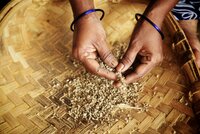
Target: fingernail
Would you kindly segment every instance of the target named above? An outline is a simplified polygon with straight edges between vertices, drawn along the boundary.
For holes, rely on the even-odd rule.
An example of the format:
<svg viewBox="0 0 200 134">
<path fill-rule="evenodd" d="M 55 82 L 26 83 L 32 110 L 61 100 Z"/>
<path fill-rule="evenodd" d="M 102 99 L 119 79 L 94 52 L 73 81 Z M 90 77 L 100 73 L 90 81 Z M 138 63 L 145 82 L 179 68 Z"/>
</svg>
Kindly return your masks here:
<svg viewBox="0 0 200 134">
<path fill-rule="evenodd" d="M 116 67 L 118 63 L 116 60 L 113 60 L 111 63 L 112 67 Z"/>
<path fill-rule="evenodd" d="M 123 70 L 124 66 L 125 65 L 121 63 L 118 65 L 118 69 L 116 69 L 120 72 Z"/>
</svg>

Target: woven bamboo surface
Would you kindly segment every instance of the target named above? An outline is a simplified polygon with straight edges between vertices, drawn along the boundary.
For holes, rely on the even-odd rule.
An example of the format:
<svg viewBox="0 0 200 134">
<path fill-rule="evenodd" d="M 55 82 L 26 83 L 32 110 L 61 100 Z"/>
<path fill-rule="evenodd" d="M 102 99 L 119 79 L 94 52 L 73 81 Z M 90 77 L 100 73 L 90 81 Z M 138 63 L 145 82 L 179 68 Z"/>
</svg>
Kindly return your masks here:
<svg viewBox="0 0 200 134">
<path fill-rule="evenodd" d="M 42 1 L 21 0 L 16 0 L 11 3 L 0 15 L 1 22 L 0 23 L 0 116 L 0 133 L 11 133 L 15 134 L 26 133 L 31 133 L 35 134 L 40 133 L 78 133 L 88 133 L 95 128 L 95 122 L 88 124 L 83 122 L 79 124 L 74 123 L 66 111 L 66 107 L 62 104 L 60 99 L 63 95 L 63 90 L 58 85 L 62 85 L 63 81 L 70 74 L 76 71 L 70 64 L 66 55 L 71 53 L 72 38 L 73 34 L 69 28 L 72 19 L 72 14 L 70 6 L 68 2 L 64 0 L 46 1 Z M 121 119 L 111 126 L 104 124 L 99 125 L 95 130 L 96 133 L 109 133 L 113 134 L 120 133 L 120 134 L 133 133 L 137 134 L 141 133 L 152 134 L 163 133 L 167 134 L 176 133 L 195 133 L 195 129 L 190 127 L 191 120 L 194 116 L 192 111 L 190 102 L 187 99 L 187 80 L 181 71 L 178 60 L 172 52 L 170 48 L 171 41 L 170 34 L 168 30 L 170 23 L 167 21 L 163 27 L 166 37 L 164 44 L 164 59 L 161 65 L 156 67 L 142 80 L 147 82 L 144 87 L 144 91 L 140 95 L 140 101 L 149 103 L 151 106 L 147 112 L 138 113 L 134 110 L 128 111 L 134 118 L 127 123 Z M 123 1 L 117 5 L 110 2 L 104 2 L 100 1 L 96 1 L 96 6 L 105 10 L 106 14 L 103 22 L 107 35 L 108 41 L 111 45 L 114 41 L 125 42 L 129 39 L 136 21 L 133 15 L 138 12 L 143 13 L 145 6 L 143 2 L 137 2 Z"/>
</svg>

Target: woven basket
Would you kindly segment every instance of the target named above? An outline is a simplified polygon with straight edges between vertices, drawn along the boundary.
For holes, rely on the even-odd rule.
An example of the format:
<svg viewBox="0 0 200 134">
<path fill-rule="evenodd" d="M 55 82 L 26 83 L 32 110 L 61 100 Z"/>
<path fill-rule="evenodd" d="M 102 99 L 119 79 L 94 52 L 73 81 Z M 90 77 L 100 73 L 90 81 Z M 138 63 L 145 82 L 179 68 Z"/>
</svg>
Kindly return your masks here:
<svg viewBox="0 0 200 134">
<path fill-rule="evenodd" d="M 53 83 L 61 84 L 67 76 L 75 71 L 67 60 L 66 54 L 71 53 L 72 38 L 73 34 L 69 28 L 73 18 L 70 5 L 66 0 L 53 0 L 49 1 L 41 0 L 12 0 L 0 14 L 0 94 L 0 133 L 26 134 L 27 133 L 44 133 L 48 134 L 53 133 L 59 133 L 76 134 L 88 133 L 94 129 L 95 123 L 82 123 L 77 125 L 68 115 L 65 109 L 65 106 L 60 103 L 60 99 L 63 94 L 63 90 L 53 88 Z M 166 38 L 164 41 L 164 59 L 161 65 L 156 67 L 142 80 L 147 82 L 144 87 L 144 91 L 140 95 L 140 102 L 146 102 L 151 105 L 148 112 L 137 113 L 134 109 L 131 113 L 134 118 L 128 123 L 121 119 L 112 126 L 105 124 L 100 125 L 95 131 L 97 133 L 107 133 L 116 134 L 137 133 L 155 134 L 159 133 L 163 134 L 180 133 L 184 134 L 197 133 L 196 129 L 198 124 L 195 121 L 190 101 L 188 101 L 188 89 L 189 79 L 193 83 L 198 81 L 199 75 L 198 69 L 194 71 L 196 67 L 191 55 L 187 53 L 183 55 L 189 57 L 186 64 L 182 63 L 172 51 L 171 45 L 177 53 L 182 52 L 180 42 L 187 41 L 183 33 L 174 18 L 169 14 L 165 21 L 163 28 Z M 142 13 L 146 6 L 145 2 L 124 0 L 117 4 L 99 0 L 95 0 L 96 6 L 105 10 L 106 15 L 103 20 L 103 24 L 107 34 L 108 42 L 111 44 L 117 41 L 122 42 L 127 42 L 136 23 L 134 16 L 135 13 Z M 187 74 L 191 74 L 187 80 L 180 68 L 182 67 Z M 190 64 L 193 68 L 193 74 L 189 68 Z"/>
</svg>

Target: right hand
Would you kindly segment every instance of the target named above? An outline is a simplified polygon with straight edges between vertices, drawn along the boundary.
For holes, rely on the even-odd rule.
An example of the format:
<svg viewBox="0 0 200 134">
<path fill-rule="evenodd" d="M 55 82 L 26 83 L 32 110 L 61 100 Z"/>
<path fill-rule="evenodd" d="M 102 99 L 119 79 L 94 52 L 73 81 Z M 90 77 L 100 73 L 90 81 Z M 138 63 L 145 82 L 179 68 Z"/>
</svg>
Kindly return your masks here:
<svg viewBox="0 0 200 134">
<path fill-rule="evenodd" d="M 139 22 L 137 24 L 133 32 L 129 46 L 127 50 L 116 69 L 119 72 L 126 72 L 133 64 L 135 62 L 136 56 L 140 56 L 140 64 L 135 67 L 133 71 L 126 75 L 124 82 L 127 84 L 131 83 L 136 81 L 147 74 L 149 72 L 157 65 L 161 62 L 163 58 L 162 47 L 162 40 L 159 34 L 148 22 L 144 21 L 143 23 Z M 115 82 L 115 86 L 120 86 L 120 82 Z M 161 24 L 158 26 L 161 27 Z"/>
<path fill-rule="evenodd" d="M 87 71 L 88 71 L 96 75 L 98 75 L 106 78 L 112 80 L 116 80 L 116 76 L 114 72 L 110 72 L 107 70 L 102 68 L 101 69 L 99 64 L 96 59 L 98 55 L 100 56 L 101 60 L 109 66 L 113 68 L 115 68 L 118 64 L 118 62 L 109 49 L 106 42 L 106 35 L 101 23 L 99 19 L 94 12 L 89 14 L 81 18 L 76 22 L 73 40 L 73 44 L 72 55 L 77 59 L 82 62 Z"/>
</svg>

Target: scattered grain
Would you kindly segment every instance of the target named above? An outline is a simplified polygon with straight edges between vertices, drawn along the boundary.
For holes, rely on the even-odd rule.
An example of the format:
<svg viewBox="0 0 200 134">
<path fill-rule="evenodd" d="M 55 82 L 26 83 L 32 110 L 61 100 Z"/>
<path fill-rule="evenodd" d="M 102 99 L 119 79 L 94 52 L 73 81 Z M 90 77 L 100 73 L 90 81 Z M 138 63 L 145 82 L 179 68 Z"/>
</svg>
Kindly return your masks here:
<svg viewBox="0 0 200 134">
<path fill-rule="evenodd" d="M 68 104 L 65 105 L 69 107 L 68 115 L 72 117 L 75 122 L 79 122 L 84 121 L 89 122 L 93 122 L 93 121 L 101 123 L 107 122 L 108 123 L 114 122 L 118 120 L 111 112 L 115 109 L 121 109 L 122 113 L 124 109 L 130 108 L 142 112 L 146 111 L 148 108 L 148 104 L 139 104 L 138 97 L 143 88 L 143 83 L 134 83 L 127 85 L 124 82 L 124 76 L 120 73 L 116 73 L 119 81 L 121 81 L 122 85 L 121 87 L 117 88 L 113 86 L 113 81 L 108 80 L 104 78 L 93 75 L 83 70 L 79 75 L 73 75 L 65 80 L 64 84 L 58 84 L 55 80 L 52 84 L 53 88 L 57 88 L 63 86 L 62 90 L 65 91 L 63 98 L 67 98 Z M 114 55 L 120 59 L 125 51 L 127 45 L 117 43 L 113 45 L 114 47 L 113 51 Z M 104 68 L 110 71 L 116 72 L 114 71 L 116 70 L 110 67 L 105 64 L 99 58 L 97 59 L 100 64 L 100 68 Z M 81 64 L 75 60 L 71 59 L 71 61 L 75 67 L 80 68 Z M 128 124 L 130 116 L 125 119 Z M 65 103 L 64 99 L 60 102 Z M 56 114 L 53 115 L 56 116 Z"/>
</svg>

